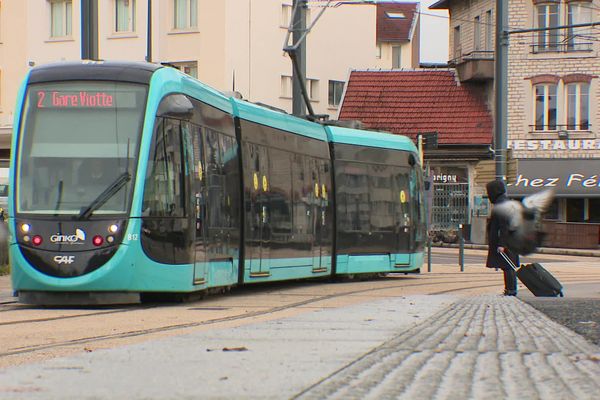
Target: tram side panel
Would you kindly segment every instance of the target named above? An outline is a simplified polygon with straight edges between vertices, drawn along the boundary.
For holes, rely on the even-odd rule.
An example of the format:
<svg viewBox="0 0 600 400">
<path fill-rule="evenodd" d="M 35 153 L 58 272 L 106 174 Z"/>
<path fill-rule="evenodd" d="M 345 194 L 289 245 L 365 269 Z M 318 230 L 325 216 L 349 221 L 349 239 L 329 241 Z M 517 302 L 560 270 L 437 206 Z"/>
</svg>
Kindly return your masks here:
<svg viewBox="0 0 600 400">
<path fill-rule="evenodd" d="M 330 274 L 333 233 L 331 229 L 332 205 L 323 198 L 322 191 L 331 188 L 331 178 L 328 171 L 329 162 L 327 144 L 321 141 L 246 120 L 241 120 L 244 183 L 245 257 L 245 282 L 294 279 Z"/>
<path fill-rule="evenodd" d="M 411 254 L 414 250 L 414 239 L 416 223 L 414 208 L 414 187 L 411 183 L 414 174 L 409 152 L 337 143 L 334 147 L 337 213 L 336 230 L 337 274 L 344 274 L 403 271 L 415 269 Z"/>
<path fill-rule="evenodd" d="M 142 246 L 146 255 L 154 261 L 169 265 L 193 264 L 193 276 L 188 277 L 189 281 L 181 283 L 180 291 L 186 290 L 192 282 L 196 291 L 211 286 L 226 286 L 236 283 L 239 258 L 240 223 L 239 212 L 239 160 L 231 115 L 193 99 L 187 98 L 193 107 L 189 115 L 157 116 L 149 157 L 145 183 L 142 211 Z M 169 96 L 162 101 L 169 102 Z"/>
</svg>

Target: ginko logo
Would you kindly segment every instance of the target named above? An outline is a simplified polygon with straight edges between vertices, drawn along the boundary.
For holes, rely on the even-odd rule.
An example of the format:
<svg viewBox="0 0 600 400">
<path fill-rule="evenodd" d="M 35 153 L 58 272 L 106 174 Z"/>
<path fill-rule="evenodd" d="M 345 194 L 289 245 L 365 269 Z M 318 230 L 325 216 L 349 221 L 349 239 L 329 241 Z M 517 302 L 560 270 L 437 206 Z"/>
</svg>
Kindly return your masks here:
<svg viewBox="0 0 600 400">
<path fill-rule="evenodd" d="M 49 237 L 52 243 L 63 243 L 74 244 L 84 242 L 86 238 L 86 235 L 84 231 L 80 229 L 76 229 L 75 234 L 70 235 L 60 234 L 55 234 Z"/>
</svg>

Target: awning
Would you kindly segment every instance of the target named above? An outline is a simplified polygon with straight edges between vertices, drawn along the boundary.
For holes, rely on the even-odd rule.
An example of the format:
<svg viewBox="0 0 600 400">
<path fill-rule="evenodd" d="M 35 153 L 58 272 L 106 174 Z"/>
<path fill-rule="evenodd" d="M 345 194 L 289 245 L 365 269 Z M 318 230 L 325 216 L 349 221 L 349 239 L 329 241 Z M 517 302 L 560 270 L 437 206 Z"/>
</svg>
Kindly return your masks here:
<svg viewBox="0 0 600 400">
<path fill-rule="evenodd" d="M 548 188 L 553 188 L 557 197 L 600 197 L 600 159 L 519 159 L 517 163 L 517 173 L 514 181 L 509 181 L 507 190 L 509 197 L 520 197 L 535 193 Z"/>
</svg>

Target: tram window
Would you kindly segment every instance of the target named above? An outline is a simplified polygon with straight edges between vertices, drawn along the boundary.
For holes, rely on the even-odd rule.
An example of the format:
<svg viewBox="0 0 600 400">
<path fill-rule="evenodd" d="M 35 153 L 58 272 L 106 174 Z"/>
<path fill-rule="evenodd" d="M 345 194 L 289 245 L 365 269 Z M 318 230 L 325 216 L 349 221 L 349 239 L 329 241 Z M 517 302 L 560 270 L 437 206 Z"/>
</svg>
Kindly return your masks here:
<svg viewBox="0 0 600 400">
<path fill-rule="evenodd" d="M 237 194 L 239 190 L 239 170 L 237 148 L 237 143 L 233 137 L 222 135 L 222 147 L 223 151 L 222 164 L 222 169 L 224 185 L 224 212 L 226 216 L 226 225 L 224 226 L 230 227 L 239 226 L 239 208 L 237 207 L 238 199 Z"/>
<path fill-rule="evenodd" d="M 339 162 L 339 167 L 337 168 L 336 183 L 338 186 L 338 215 L 340 228 L 345 231 L 355 231 L 368 232 L 370 228 L 369 180 L 367 166 L 363 164 L 351 162 Z"/>
<path fill-rule="evenodd" d="M 225 216 L 223 212 L 224 202 L 224 174 L 222 170 L 222 158 L 223 150 L 222 141 L 219 134 L 215 131 L 206 128 L 206 153 L 207 181 L 208 199 L 207 197 L 208 217 L 209 227 L 221 227 L 226 226 Z"/>
<path fill-rule="evenodd" d="M 157 124 L 148 164 L 143 204 L 144 214 L 149 216 L 174 217 L 180 217 L 185 216 L 185 178 L 180 136 L 180 121 L 169 119 L 162 119 Z"/>
<path fill-rule="evenodd" d="M 384 165 L 370 165 L 369 170 L 371 201 L 371 207 L 372 211 L 370 215 L 371 219 L 371 229 L 374 231 L 392 231 L 394 228 L 395 215 L 394 217 L 394 202 L 392 179 L 392 171 L 391 167 Z"/>
<path fill-rule="evenodd" d="M 293 223 L 292 225 L 294 232 L 292 233 L 300 235 L 297 237 L 302 237 L 307 231 L 308 226 L 306 222 L 306 217 L 309 206 L 305 199 L 306 186 L 304 180 L 304 157 L 298 154 L 294 154 L 292 160 L 291 173 L 292 171 L 292 196 L 293 208 L 292 217 Z"/>
<path fill-rule="evenodd" d="M 271 210 L 271 220 L 273 240 L 287 241 L 291 232 L 291 226 L 292 226 L 290 209 L 292 205 L 291 200 L 291 181 L 292 177 L 291 170 L 291 154 L 277 149 L 269 149 L 271 160 L 271 171 L 268 191 L 270 196 Z"/>
<path fill-rule="evenodd" d="M 81 180 L 83 174 L 99 170 L 98 164 L 102 164 L 102 172 L 106 178 L 106 185 L 115 181 L 126 171 L 135 177 L 136 154 L 142 126 L 147 88 L 141 85 L 112 82 L 69 82 L 34 84 L 29 86 L 25 101 L 18 153 L 20 166 L 17 170 L 17 212 L 77 214 L 91 203 L 107 186 L 95 185 L 92 180 Z M 133 179 L 128 182 L 108 201 L 93 213 L 95 214 L 122 213 L 127 211 L 133 186 Z"/>
</svg>

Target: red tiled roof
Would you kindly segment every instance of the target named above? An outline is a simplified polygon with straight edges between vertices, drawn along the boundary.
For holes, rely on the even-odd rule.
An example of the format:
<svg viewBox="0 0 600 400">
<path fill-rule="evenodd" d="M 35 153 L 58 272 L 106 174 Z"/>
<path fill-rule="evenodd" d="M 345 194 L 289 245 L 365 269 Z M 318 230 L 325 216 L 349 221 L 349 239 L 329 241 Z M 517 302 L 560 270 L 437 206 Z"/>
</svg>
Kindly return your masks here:
<svg viewBox="0 0 600 400">
<path fill-rule="evenodd" d="M 485 104 L 467 87 L 458 85 L 454 71 L 424 71 L 352 71 L 350 77 L 339 115 L 339 120 L 361 120 L 367 128 L 382 130 L 408 136 L 415 140 L 418 133 L 431 132 L 438 132 L 438 143 L 442 145 L 447 144 L 492 144 L 492 117 Z"/>
<path fill-rule="evenodd" d="M 377 41 L 411 41 L 411 28 L 413 25 L 413 20 L 417 17 L 418 3 L 377 3 Z M 404 14 L 405 18 L 392 18 L 388 15 L 398 14 Z"/>
</svg>

